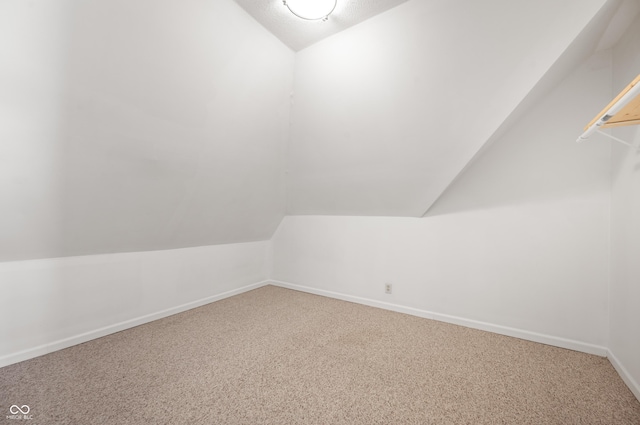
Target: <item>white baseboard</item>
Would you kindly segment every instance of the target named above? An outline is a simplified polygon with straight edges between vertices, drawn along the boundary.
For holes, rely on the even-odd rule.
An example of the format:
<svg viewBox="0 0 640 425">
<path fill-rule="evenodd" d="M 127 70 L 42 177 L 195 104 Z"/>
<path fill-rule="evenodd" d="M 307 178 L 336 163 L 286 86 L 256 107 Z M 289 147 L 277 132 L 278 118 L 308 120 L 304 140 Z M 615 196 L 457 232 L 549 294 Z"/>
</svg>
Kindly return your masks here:
<svg viewBox="0 0 640 425">
<path fill-rule="evenodd" d="M 607 357 L 622 379 L 629 388 L 636 398 L 640 401 L 640 384 L 634 380 L 630 373 L 626 369 L 610 349 L 608 351 Z"/>
<path fill-rule="evenodd" d="M 275 280 L 269 280 L 272 285 L 351 302 L 411 315 L 495 333 L 576 351 L 607 357 L 609 350 L 605 347 L 568 339 L 547 335 L 519 329 L 442 314 L 400 305 L 314 288 Z"/>
<path fill-rule="evenodd" d="M 411 315 L 486 331 L 596 355 L 608 357 L 613 366 L 638 400 L 640 400 L 640 386 L 632 377 L 611 351 L 604 347 L 581 342 L 493 324 L 457 317 L 375 300 L 273 280 L 268 280 L 249 285 L 143 316 L 97 329 L 92 331 L 0 357 L 0 367 L 6 366 L 53 352 L 153 321 L 176 314 L 271 284 L 272 285 L 370 306 Z"/>
<path fill-rule="evenodd" d="M 236 295 L 267 285 L 271 282 L 269 281 L 262 281 L 229 291 L 180 305 L 174 307 L 104 327 L 42 345 L 0 357 L 0 367 L 6 366 L 53 352 L 79 344 L 156 320 L 176 314 Z"/>
</svg>

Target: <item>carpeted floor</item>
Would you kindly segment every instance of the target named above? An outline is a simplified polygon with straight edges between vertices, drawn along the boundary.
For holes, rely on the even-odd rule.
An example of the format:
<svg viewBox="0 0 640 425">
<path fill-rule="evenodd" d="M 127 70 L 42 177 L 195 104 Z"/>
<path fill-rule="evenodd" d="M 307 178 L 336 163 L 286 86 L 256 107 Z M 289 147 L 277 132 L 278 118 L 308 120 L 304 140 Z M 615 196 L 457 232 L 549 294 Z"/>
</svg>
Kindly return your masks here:
<svg viewBox="0 0 640 425">
<path fill-rule="evenodd" d="M 0 369 L 0 423 L 59 424 L 369 424 L 640 424 L 640 405 L 605 358 L 280 288 L 268 286 L 215 303 L 41 357 Z M 10 405 L 28 405 L 33 419 L 26 422 L 4 418 Z"/>
</svg>

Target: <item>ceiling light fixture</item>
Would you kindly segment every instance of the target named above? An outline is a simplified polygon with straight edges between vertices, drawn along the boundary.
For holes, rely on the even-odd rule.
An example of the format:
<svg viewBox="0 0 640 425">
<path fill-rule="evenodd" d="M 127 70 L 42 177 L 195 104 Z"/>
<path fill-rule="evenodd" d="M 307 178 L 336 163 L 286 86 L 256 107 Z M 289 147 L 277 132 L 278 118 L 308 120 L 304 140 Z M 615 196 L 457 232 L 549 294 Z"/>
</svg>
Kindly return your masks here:
<svg viewBox="0 0 640 425">
<path fill-rule="evenodd" d="M 337 0 L 283 0 L 283 4 L 296 16 L 302 19 L 309 20 L 320 20 L 324 21 L 328 20 L 329 15 L 333 12 L 337 4 Z"/>
</svg>

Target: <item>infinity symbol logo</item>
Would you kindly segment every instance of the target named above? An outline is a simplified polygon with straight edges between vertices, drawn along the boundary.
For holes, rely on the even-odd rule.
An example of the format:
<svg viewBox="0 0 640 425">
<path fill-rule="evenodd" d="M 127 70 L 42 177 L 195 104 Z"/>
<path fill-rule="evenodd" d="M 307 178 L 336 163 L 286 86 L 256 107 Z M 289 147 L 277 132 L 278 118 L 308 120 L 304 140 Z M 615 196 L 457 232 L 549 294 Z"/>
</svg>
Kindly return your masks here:
<svg viewBox="0 0 640 425">
<path fill-rule="evenodd" d="M 10 408 L 10 413 L 12 414 L 16 414 L 19 412 L 26 415 L 27 414 L 30 412 L 30 408 L 28 405 L 24 405 L 20 407 L 16 405 L 12 405 Z"/>
</svg>

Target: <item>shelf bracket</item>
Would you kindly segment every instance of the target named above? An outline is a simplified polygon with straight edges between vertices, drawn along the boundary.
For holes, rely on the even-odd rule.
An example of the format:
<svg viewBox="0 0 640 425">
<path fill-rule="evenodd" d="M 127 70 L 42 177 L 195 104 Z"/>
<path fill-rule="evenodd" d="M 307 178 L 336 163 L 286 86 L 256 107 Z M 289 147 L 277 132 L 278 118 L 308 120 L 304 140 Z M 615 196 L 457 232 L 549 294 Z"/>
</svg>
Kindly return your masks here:
<svg viewBox="0 0 640 425">
<path fill-rule="evenodd" d="M 631 143 L 628 142 L 614 136 L 610 134 L 604 132 L 600 130 L 595 130 L 595 134 L 596 133 L 600 134 L 625 145 L 632 148 L 639 149 Z"/>
<path fill-rule="evenodd" d="M 588 139 L 591 134 L 597 132 L 628 146 L 634 146 L 629 143 L 603 132 L 599 131 L 600 128 L 605 128 L 629 125 L 640 125 L 640 74 L 604 109 L 604 110 L 586 126 L 583 133 L 577 140 L 578 143 Z"/>
</svg>

